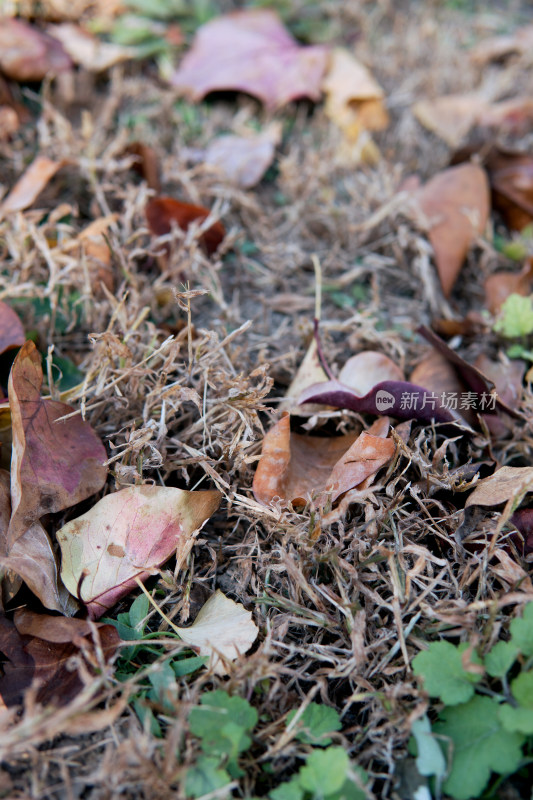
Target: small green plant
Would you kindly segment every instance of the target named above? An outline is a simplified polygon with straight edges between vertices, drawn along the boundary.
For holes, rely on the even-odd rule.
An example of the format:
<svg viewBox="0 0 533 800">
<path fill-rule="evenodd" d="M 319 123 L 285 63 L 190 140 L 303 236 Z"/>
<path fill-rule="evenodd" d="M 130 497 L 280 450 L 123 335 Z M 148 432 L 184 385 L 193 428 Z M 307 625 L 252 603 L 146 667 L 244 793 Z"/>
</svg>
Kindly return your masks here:
<svg viewBox="0 0 533 800">
<path fill-rule="evenodd" d="M 305 764 L 291 780 L 282 784 L 268 795 L 273 800 L 365 800 L 366 794 L 364 787 L 367 781 L 367 776 L 362 768 L 351 765 L 347 754 L 343 748 L 336 746 L 331 746 L 321 750 L 315 750 L 309 755 Z"/>
<path fill-rule="evenodd" d="M 510 339 L 514 338 L 525 337 L 533 332 L 533 296 L 524 297 L 518 294 L 510 294 L 502 305 L 500 317 L 496 321 L 493 329 L 504 337 Z"/>
<path fill-rule="evenodd" d="M 437 740 L 448 763 L 447 775 L 443 784 L 444 791 L 456 800 L 467 800 L 479 797 L 486 787 L 493 772 L 503 776 L 513 774 L 525 761 L 524 748 L 533 745 L 533 602 L 525 606 L 522 617 L 511 621 L 511 641 L 498 643 L 482 658 L 465 644 L 457 646 L 445 641 L 431 643 L 427 650 L 418 654 L 413 661 L 413 672 L 422 678 L 426 689 L 431 696 L 438 697 L 444 706 L 432 728 L 427 717 L 413 726 L 411 748 L 416 754 L 420 774 L 431 776 L 439 783 L 444 776 L 443 764 L 435 749 Z"/>
</svg>

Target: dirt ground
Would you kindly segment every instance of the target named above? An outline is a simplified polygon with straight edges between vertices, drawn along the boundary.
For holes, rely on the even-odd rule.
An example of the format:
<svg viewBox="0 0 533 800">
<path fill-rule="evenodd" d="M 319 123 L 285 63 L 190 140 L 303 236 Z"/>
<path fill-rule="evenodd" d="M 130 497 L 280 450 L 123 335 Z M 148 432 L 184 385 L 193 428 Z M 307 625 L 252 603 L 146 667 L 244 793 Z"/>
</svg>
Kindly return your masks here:
<svg viewBox="0 0 533 800">
<path fill-rule="evenodd" d="M 164 739 L 143 728 L 131 704 L 97 732 L 83 733 L 83 702 L 53 713 L 28 705 L 22 717 L 0 730 L 0 798 L 43 800 L 184 798 L 183 775 L 198 756 L 198 745 L 187 733 L 187 714 L 205 691 L 218 687 L 248 699 L 260 714 L 252 745 L 241 762 L 245 771 L 231 797 L 266 797 L 276 779 L 292 775 L 306 747 L 295 739 L 277 747 L 284 729 L 283 716 L 309 698 L 338 709 L 344 727 L 333 737 L 370 776 L 370 797 L 410 799 L 408 743 L 411 723 L 428 709 L 429 700 L 411 669 L 413 656 L 439 634 L 455 642 L 494 642 L 505 633 L 520 601 L 491 602 L 518 590 L 496 555 L 485 555 L 499 515 L 486 508 L 472 528 L 476 546 L 466 551 L 455 536 L 464 516 L 464 495 L 453 489 L 468 481 L 468 465 L 486 460 L 490 449 L 484 433 L 449 445 L 446 458 L 435 454 L 445 438 L 440 430 L 414 422 L 408 442 L 391 471 L 382 471 L 365 501 L 349 507 L 335 523 L 318 529 L 311 510 L 266 509 L 254 500 L 251 488 L 262 440 L 312 338 L 315 295 L 314 253 L 323 267 L 321 339 L 333 372 L 359 350 L 376 349 L 394 359 L 408 375 L 429 347 L 414 331 L 422 323 L 484 311 L 483 279 L 509 262 L 485 239 L 473 248 L 450 300 L 443 299 L 426 238 L 397 206 L 381 216 L 407 175 L 428 178 L 450 163 L 450 148 L 416 122 L 410 107 L 418 99 L 505 82 L 515 92 L 531 80 L 511 65 L 502 79 L 491 67 L 482 72 L 468 61 L 467 49 L 484 37 L 514 29 L 531 18 L 529 2 L 343 2 L 332 0 L 312 7 L 334 43 L 354 48 L 384 88 L 392 125 L 374 136 L 382 157 L 375 166 L 349 169 L 337 162 L 341 135 L 318 104 L 296 102 L 271 115 L 245 95 L 212 95 L 196 106 L 176 97 L 149 60 L 118 66 L 96 78 L 80 70 L 70 87 L 58 80 L 27 89 L 24 100 L 34 116 L 11 141 L 0 143 L 0 183 L 8 190 L 36 153 L 69 161 L 35 204 L 48 218 L 34 210 L 0 223 L 0 298 L 12 304 L 44 353 L 50 344 L 85 375 L 84 393 L 76 398 L 113 458 L 107 492 L 145 480 L 182 488 L 219 488 L 225 497 L 219 512 L 205 525 L 186 569 L 175 575 L 170 564 L 159 581 L 159 603 L 178 624 L 189 622 L 217 587 L 252 611 L 260 633 L 253 650 L 223 678 L 200 671 L 179 679 L 179 699 L 173 715 L 164 715 Z M 196 239 L 177 241 L 163 271 L 143 213 L 150 192 L 122 153 L 131 140 L 152 146 L 160 159 L 163 193 L 214 209 L 229 231 L 220 251 L 208 258 Z M 274 117 L 282 123 L 283 135 L 274 163 L 255 190 L 238 190 L 194 157 L 220 132 L 262 128 Z M 54 242 L 77 235 L 93 218 L 117 213 L 107 235 L 112 252 L 112 291 L 101 289 L 73 256 L 50 257 Z M 498 465 L 532 463 L 531 416 L 489 452 Z M 332 411 L 314 421 L 316 433 L 348 432 L 369 422 L 351 411 Z M 491 329 L 484 336 L 463 337 L 458 350 L 468 360 L 499 349 Z M 111 673 L 104 680 L 104 701 L 110 709 L 125 689 Z M 174 296 L 187 287 L 206 291 L 190 301 L 191 323 Z M 494 797 L 526 797 L 522 784 L 508 780 Z M 89 505 L 50 520 L 55 530 Z M 294 2 L 290 21 L 309 13 L 309 4 Z M 166 630 L 166 624 L 151 616 L 152 630 Z M 524 410 L 532 407 L 531 391 L 524 389 Z M 202 399 L 199 409 L 191 399 L 190 388 Z M 128 597 L 112 616 L 130 607 Z M 302 432 L 307 416 L 293 423 Z M 523 572 L 530 565 L 516 555 Z"/>
</svg>

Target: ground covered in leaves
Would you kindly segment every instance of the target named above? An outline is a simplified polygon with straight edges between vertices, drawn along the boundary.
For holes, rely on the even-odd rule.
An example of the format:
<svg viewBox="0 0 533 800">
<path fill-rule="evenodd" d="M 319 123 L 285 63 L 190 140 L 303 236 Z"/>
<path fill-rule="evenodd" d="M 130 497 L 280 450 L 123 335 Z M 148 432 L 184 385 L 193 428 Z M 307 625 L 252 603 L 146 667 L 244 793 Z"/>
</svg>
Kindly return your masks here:
<svg viewBox="0 0 533 800">
<path fill-rule="evenodd" d="M 171 16 L 155 2 L 128 4 L 142 31 L 136 44 L 120 28 L 125 12 L 113 4 L 79 3 L 70 12 L 112 44 L 146 49 L 106 69 L 61 68 L 57 77 L 35 81 L 2 62 L 0 133 L 0 301 L 0 341 L 11 339 L 0 357 L 0 430 L 7 513 L 1 507 L 3 592 L 0 734 L 0 798 L 270 798 L 277 800 L 336 798 L 527 797 L 533 747 L 533 626 L 531 460 L 533 451 L 531 373 L 533 240 L 532 133 L 532 86 L 531 35 L 511 39 L 529 21 L 525 3 L 272 2 L 289 32 L 324 58 L 341 46 L 369 70 L 370 96 L 349 99 L 341 115 L 325 86 L 293 100 L 294 83 L 276 95 L 271 83 L 254 99 L 247 84 L 186 89 L 187 68 L 175 69 L 204 23 L 243 4 L 186 2 Z M 180 549 L 145 553 L 126 576 L 88 585 L 89 554 L 76 568 L 69 538 L 85 520 L 100 530 L 117 511 L 113 498 L 120 490 L 125 517 L 147 486 L 203 492 L 201 508 L 176 508 L 182 530 L 200 531 Z M 33 444 L 24 419 L 45 414 L 88 422 L 66 462 L 62 437 L 46 440 L 41 473 L 88 463 L 92 486 L 54 504 L 57 487 L 33 506 L 14 490 L 40 471 L 21 454 Z M 28 529 L 61 562 L 64 587 L 20 565 Z M 215 627 L 229 629 L 230 649 L 216 661 L 186 630 L 216 605 Z M 408 407 L 403 395 L 471 393 L 486 400 L 451 416 L 439 402 L 435 415 Z M 68 10 L 58 1 L 16 10 L 40 29 L 68 20 Z M 262 140 L 241 175 L 220 170 L 234 155 L 229 135 Z M 149 513 L 144 538 L 159 536 L 160 516 L 174 501 L 167 495 Z M 77 628 L 40 628 L 35 615 L 57 612 Z M 468 96 L 442 113 L 426 103 L 450 95 Z M 38 171 L 19 195 L 11 190 L 38 157 Z M 480 44 L 503 34 L 513 41 L 485 55 Z M 173 216 L 171 198 L 207 209 Z M 383 384 L 392 405 L 385 419 L 374 387 Z M 13 685 L 13 667 L 30 669 L 27 685 Z M 352 366 L 345 362 L 364 350 L 381 354 Z M 439 237 L 439 219 L 449 214 L 456 222 Z M 109 472 L 99 478 L 101 440 Z M 449 167 L 463 184 L 449 191 Z M 496 386 L 499 406 L 485 412 Z M 314 324 L 317 294 L 321 299 L 320 324 Z M 313 405 L 296 405 L 304 389 Z M 443 338 L 418 333 L 423 324 Z"/>
</svg>

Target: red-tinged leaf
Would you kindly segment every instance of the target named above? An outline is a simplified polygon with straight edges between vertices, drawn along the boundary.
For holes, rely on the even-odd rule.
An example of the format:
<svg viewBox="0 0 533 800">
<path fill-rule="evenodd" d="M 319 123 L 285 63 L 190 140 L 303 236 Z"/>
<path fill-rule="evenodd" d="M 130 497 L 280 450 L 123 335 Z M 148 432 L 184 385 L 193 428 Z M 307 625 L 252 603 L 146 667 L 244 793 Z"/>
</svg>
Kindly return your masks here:
<svg viewBox="0 0 533 800">
<path fill-rule="evenodd" d="M 327 65 L 328 55 L 327 48 L 320 46 L 301 47 L 289 34 L 274 11 L 265 9 L 239 11 L 214 19 L 198 29 L 192 47 L 171 79 L 171 83 L 194 102 L 200 100 L 208 93 L 214 91 L 243 91 L 261 100 L 269 110 L 279 108 L 292 100 L 304 97 L 319 100 L 321 82 Z"/>
<path fill-rule="evenodd" d="M 55 39 L 44 33 L 35 27 L 21 20 L 2 16 L 0 27 L 0 70 L 7 76 L 18 81 L 39 81 L 47 77 L 72 68 L 71 60 L 60 43 Z"/>
<path fill-rule="evenodd" d="M 16 313 L 5 303 L 0 300 L 0 354 L 10 349 L 22 346 L 25 340 L 25 334 L 23 325 Z"/>
<path fill-rule="evenodd" d="M 339 381 L 352 389 L 360 395 L 365 395 L 377 384 L 385 380 L 402 381 L 406 378 L 401 369 L 388 356 L 376 351 L 363 351 L 348 359 L 339 373 Z"/>
<path fill-rule="evenodd" d="M 515 542 L 520 547 L 523 557 L 533 553 L 533 508 L 521 508 L 516 511 L 511 518 L 511 521 L 522 535 L 523 539 L 520 541 L 516 535 L 513 538 Z"/>
<path fill-rule="evenodd" d="M 85 603 L 92 619 L 98 618 L 136 585 L 136 578 L 143 579 L 154 572 L 174 554 L 181 565 L 190 552 L 197 532 L 218 507 L 221 493 L 214 491 L 191 492 L 178 489 L 154 486 L 133 486 L 105 496 L 90 511 L 66 524 L 57 534 L 62 554 L 61 576 L 67 589 Z"/>
<path fill-rule="evenodd" d="M 13 364 L 8 386 L 12 423 L 13 442 L 12 453 L 11 490 L 12 516 L 7 536 L 9 549 L 26 530 L 43 515 L 69 508 L 100 490 L 105 484 L 107 473 L 105 448 L 91 426 L 77 415 L 66 420 L 57 421 L 74 410 L 69 405 L 39 397 L 43 378 L 40 356 L 33 342 L 29 341 L 22 346 Z"/>
<path fill-rule="evenodd" d="M 322 506 L 328 498 L 334 502 L 343 494 L 372 476 L 391 459 L 395 451 L 394 441 L 386 438 L 389 426 L 388 420 L 380 420 L 367 432 L 328 438 L 295 434 L 290 431 L 290 416 L 285 414 L 265 436 L 260 460 L 254 477 L 253 486 L 254 495 L 258 501 L 266 505 L 278 498 L 284 503 L 300 506 L 313 499 L 318 506 Z"/>
<path fill-rule="evenodd" d="M 0 218 L 9 213 L 23 210 L 31 206 L 58 170 L 64 165 L 64 161 L 56 162 L 44 156 L 38 156 L 27 169 L 4 200 L 0 206 Z"/>
<path fill-rule="evenodd" d="M 312 403 L 319 403 L 352 410 L 357 412 L 391 416 L 401 420 L 416 419 L 425 422 L 449 422 L 458 421 L 458 416 L 440 405 L 439 398 L 427 389 L 405 381 L 383 381 L 373 387 L 371 391 L 363 396 L 336 380 L 314 385 L 303 392 L 299 399 L 299 404 Z"/>
<path fill-rule="evenodd" d="M 485 172 L 480 166 L 473 164 L 464 164 L 444 170 L 437 174 L 415 194 L 426 225 L 429 225 L 428 235 L 434 251 L 436 264 L 444 295 L 449 296 L 456 281 L 466 256 L 475 239 L 484 231 L 488 219 L 490 208 L 489 186 Z"/>
<path fill-rule="evenodd" d="M 95 674 L 100 665 L 96 656 L 96 647 L 108 662 L 121 641 L 113 625 L 98 624 L 90 628 L 89 623 L 71 618 L 60 618 L 21 610 L 16 612 L 13 624 L 0 615 L 0 650 L 9 660 L 3 666 L 4 673 L 0 679 L 0 694 L 7 706 L 18 705 L 22 700 L 24 691 L 36 680 L 40 685 L 36 699 L 43 705 L 52 704 L 59 706 L 66 705 L 85 686 L 76 669 L 72 670 L 72 656 L 82 657 L 89 672 Z"/>
<path fill-rule="evenodd" d="M 166 196 L 154 198 L 148 202 L 145 211 L 151 233 L 157 237 L 171 233 L 173 223 L 186 232 L 193 222 L 200 224 L 209 216 L 209 210 L 203 207 L 182 202 Z M 224 238 L 225 234 L 225 228 L 218 220 L 200 235 L 199 240 L 209 255 L 216 251 Z"/>
</svg>

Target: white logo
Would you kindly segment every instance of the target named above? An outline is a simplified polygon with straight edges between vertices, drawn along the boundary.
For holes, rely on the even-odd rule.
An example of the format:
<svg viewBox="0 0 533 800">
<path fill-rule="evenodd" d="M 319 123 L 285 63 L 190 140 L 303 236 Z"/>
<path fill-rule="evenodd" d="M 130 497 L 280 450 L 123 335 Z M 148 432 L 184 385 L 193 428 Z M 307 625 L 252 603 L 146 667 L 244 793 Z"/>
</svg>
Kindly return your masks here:
<svg viewBox="0 0 533 800">
<path fill-rule="evenodd" d="M 375 400 L 376 409 L 380 412 L 385 411 L 395 404 L 395 400 L 394 395 L 384 390 L 379 390 L 376 395 Z"/>
</svg>

